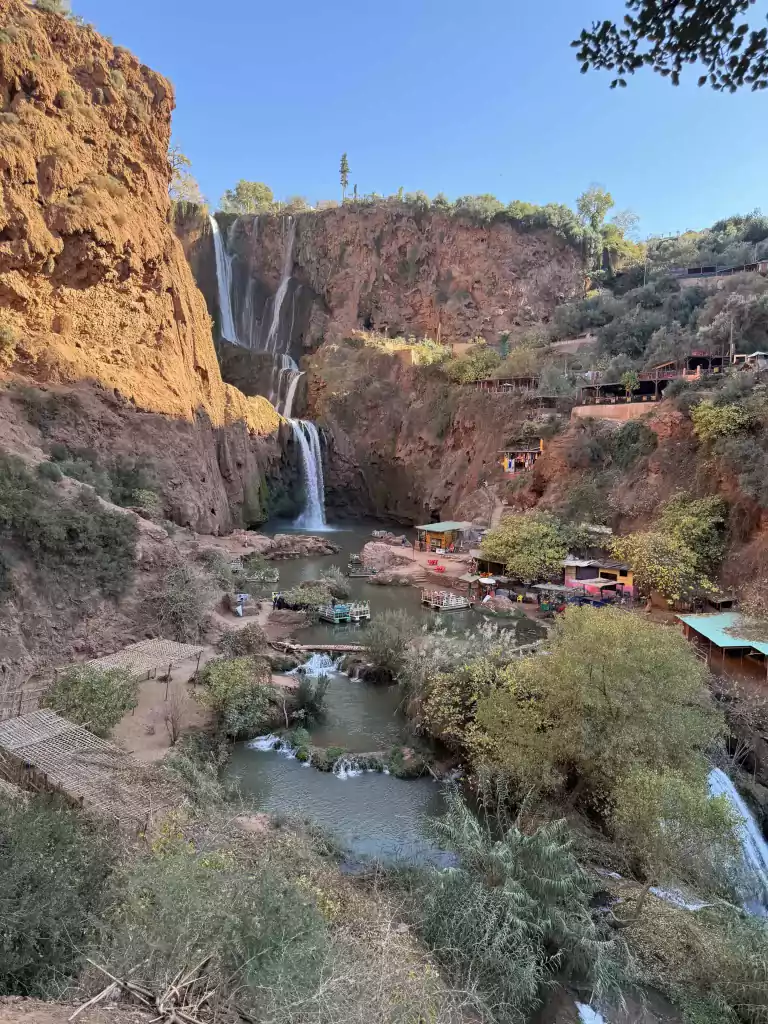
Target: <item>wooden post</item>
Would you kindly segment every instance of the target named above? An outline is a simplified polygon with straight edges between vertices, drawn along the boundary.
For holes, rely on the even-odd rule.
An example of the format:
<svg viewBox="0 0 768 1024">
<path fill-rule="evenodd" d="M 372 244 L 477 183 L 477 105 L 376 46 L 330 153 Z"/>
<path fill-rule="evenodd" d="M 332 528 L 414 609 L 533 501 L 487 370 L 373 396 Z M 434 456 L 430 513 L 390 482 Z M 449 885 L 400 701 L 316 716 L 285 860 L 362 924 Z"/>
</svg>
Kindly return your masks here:
<svg viewBox="0 0 768 1024">
<path fill-rule="evenodd" d="M 167 701 L 168 699 L 169 686 L 171 678 L 172 663 L 169 665 L 166 682 L 165 700 Z"/>
<path fill-rule="evenodd" d="M 193 685 L 197 684 L 199 672 L 199 668 L 202 654 L 202 649 L 198 654 L 196 667 L 193 679 Z"/>
</svg>

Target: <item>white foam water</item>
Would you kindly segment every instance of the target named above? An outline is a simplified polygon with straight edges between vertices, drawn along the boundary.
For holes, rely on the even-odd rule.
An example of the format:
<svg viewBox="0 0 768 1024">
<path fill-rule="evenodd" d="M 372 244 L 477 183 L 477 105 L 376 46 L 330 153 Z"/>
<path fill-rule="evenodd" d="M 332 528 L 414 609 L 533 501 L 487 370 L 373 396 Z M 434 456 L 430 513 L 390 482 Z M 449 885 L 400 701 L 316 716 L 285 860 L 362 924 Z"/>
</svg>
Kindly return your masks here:
<svg viewBox="0 0 768 1024">
<path fill-rule="evenodd" d="M 290 420 L 292 429 L 299 448 L 306 495 L 304 509 L 294 523 L 295 528 L 313 531 L 322 531 L 326 529 L 323 467 L 318 429 L 312 421 Z"/>
<path fill-rule="evenodd" d="M 220 315 L 220 332 L 223 339 L 235 344 L 240 344 L 235 325 L 232 304 L 232 256 L 228 253 L 216 219 L 211 215 L 209 219 L 213 235 L 217 275 L 218 295 Z"/>
</svg>

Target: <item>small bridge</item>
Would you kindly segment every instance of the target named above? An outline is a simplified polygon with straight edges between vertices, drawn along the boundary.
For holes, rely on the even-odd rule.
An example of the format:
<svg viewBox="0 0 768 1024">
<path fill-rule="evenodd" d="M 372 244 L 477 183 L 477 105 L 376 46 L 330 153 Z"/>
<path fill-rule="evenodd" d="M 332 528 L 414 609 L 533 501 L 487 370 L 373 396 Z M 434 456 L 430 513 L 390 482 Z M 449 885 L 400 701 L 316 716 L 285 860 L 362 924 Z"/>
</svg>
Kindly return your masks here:
<svg viewBox="0 0 768 1024">
<path fill-rule="evenodd" d="M 270 645 L 275 649 L 288 652 L 309 653 L 362 653 L 367 650 L 366 646 L 350 644 L 309 644 L 305 645 L 292 643 L 284 641 L 272 641 Z"/>
</svg>

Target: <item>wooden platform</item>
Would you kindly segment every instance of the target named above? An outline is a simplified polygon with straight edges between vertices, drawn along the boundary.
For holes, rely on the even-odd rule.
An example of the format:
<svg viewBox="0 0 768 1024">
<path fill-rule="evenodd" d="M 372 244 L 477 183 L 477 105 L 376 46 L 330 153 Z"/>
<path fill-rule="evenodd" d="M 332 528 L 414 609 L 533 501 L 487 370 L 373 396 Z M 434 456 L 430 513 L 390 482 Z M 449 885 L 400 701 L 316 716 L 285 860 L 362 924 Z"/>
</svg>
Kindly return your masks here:
<svg viewBox="0 0 768 1024">
<path fill-rule="evenodd" d="M 178 802 L 178 796 L 159 770 L 143 763 L 115 745 L 96 736 L 47 709 L 33 712 L 0 724 L 0 776 L 23 789 L 46 792 L 56 791 L 75 802 L 107 815 L 132 828 L 146 828 L 152 816 L 164 817 Z"/>
</svg>

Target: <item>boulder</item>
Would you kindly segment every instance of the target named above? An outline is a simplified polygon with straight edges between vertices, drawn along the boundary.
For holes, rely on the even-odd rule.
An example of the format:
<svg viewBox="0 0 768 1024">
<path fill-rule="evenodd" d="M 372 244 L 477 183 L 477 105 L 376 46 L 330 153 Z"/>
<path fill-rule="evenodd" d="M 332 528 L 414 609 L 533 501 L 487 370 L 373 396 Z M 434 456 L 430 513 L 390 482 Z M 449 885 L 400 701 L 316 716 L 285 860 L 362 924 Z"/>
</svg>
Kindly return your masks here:
<svg viewBox="0 0 768 1024">
<path fill-rule="evenodd" d="M 373 541 L 366 543 L 361 553 L 362 560 L 365 565 L 379 570 L 388 569 L 397 566 L 414 564 L 412 558 L 382 541 Z"/>
<path fill-rule="evenodd" d="M 337 554 L 340 550 L 338 546 L 329 541 L 325 538 L 312 535 L 288 534 L 278 534 L 273 539 L 271 548 L 266 552 L 268 558 L 276 560 Z"/>
</svg>

